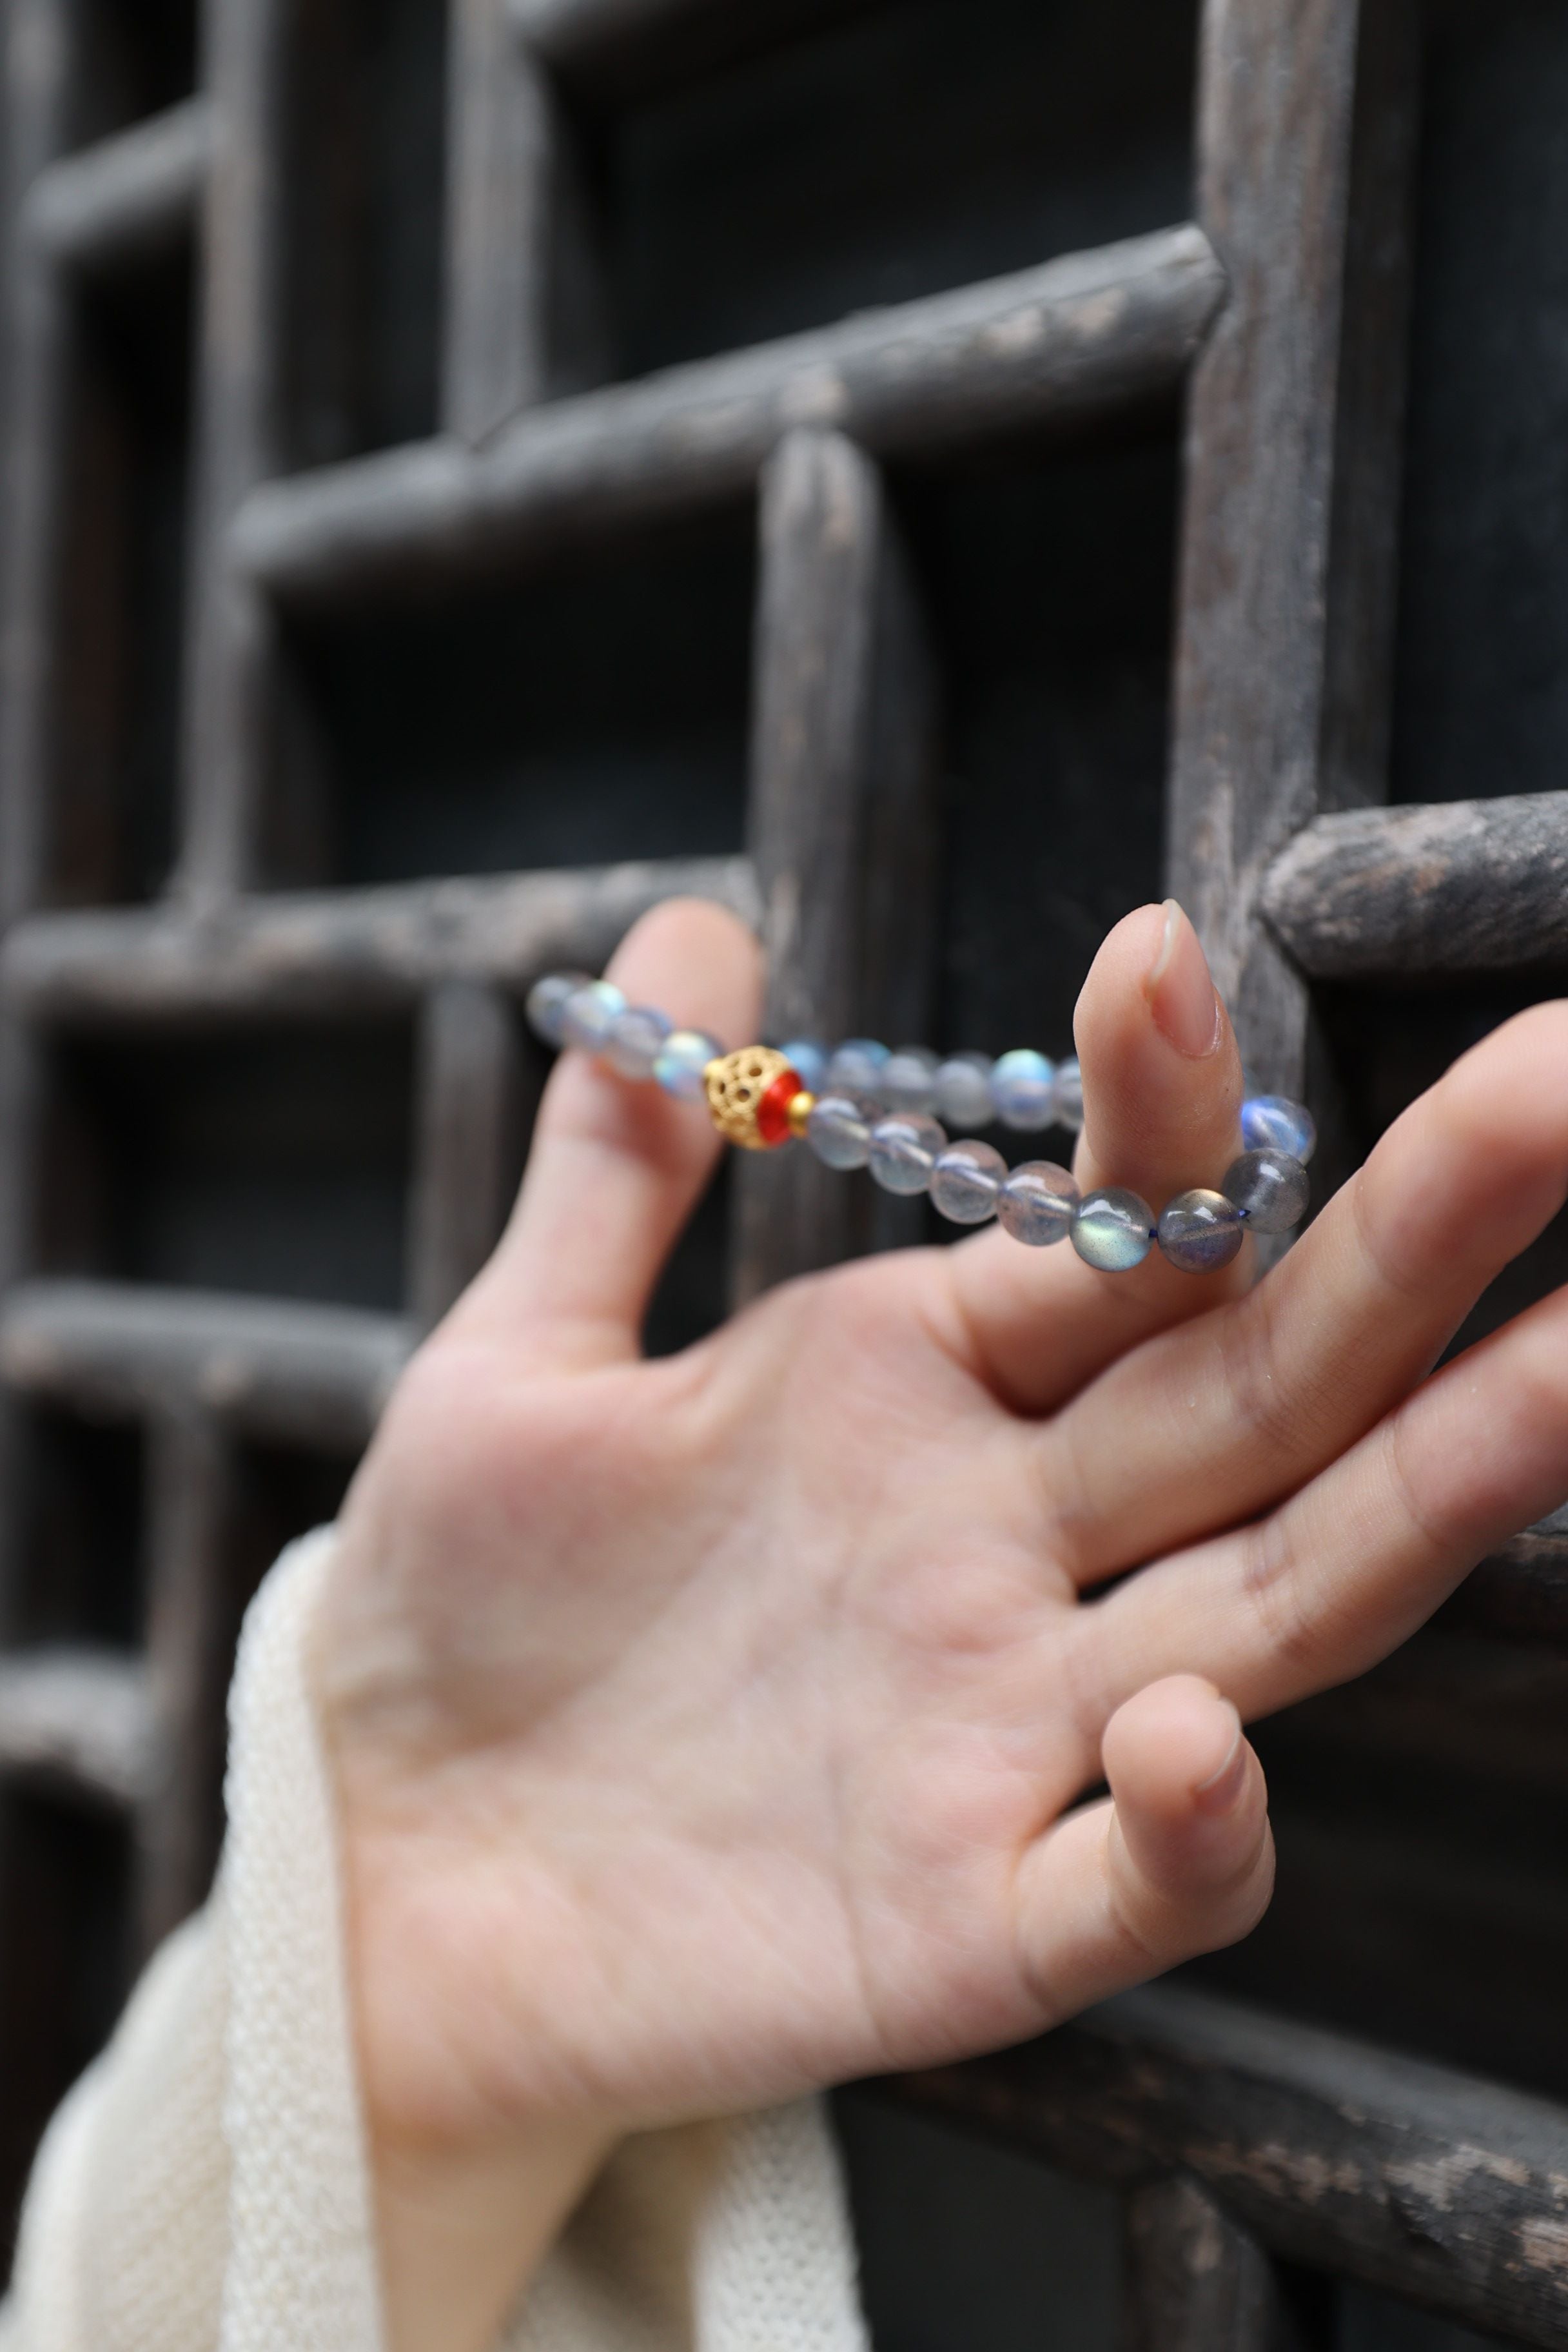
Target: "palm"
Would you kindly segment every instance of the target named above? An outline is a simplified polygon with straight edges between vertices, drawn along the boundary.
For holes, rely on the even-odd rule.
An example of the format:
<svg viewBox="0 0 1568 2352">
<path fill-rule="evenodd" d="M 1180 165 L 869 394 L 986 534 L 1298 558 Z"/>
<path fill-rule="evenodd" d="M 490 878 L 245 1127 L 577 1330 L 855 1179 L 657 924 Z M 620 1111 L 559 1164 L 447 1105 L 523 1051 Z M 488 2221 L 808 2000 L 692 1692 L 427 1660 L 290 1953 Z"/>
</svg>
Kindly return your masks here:
<svg viewBox="0 0 1568 2352">
<path fill-rule="evenodd" d="M 626 2126 L 755 2104 L 860 2071 L 927 2063 L 1018 2037 L 1195 1943 L 1177 1894 L 1107 1863 L 1109 1808 L 1062 1815 L 1100 1774 L 1100 1740 L 1115 1710 L 1163 1675 L 1203 1673 L 1249 1713 L 1355 1669 L 1420 1618 L 1493 1532 L 1549 1507 L 1568 1483 L 1560 1433 L 1524 1444 L 1505 1496 L 1455 1457 L 1453 1407 L 1440 1381 L 1387 1422 L 1488 1272 L 1550 1204 L 1548 1181 L 1520 1184 L 1510 1232 L 1474 1235 L 1458 1152 L 1453 1181 L 1397 1240 L 1434 1267 L 1425 1292 L 1391 1318 L 1387 1265 L 1350 1262 L 1377 1232 L 1378 1182 L 1326 1218 L 1269 1285 L 1269 1307 L 1168 1277 L 1115 1294 L 1062 1251 L 1036 1258 L 999 1238 L 873 1263 L 779 1292 L 688 1356 L 649 1366 L 617 1340 L 558 1248 L 548 1171 L 495 1265 L 405 1379 L 352 1504 L 322 1648 L 361 1911 L 374 1934 L 363 1993 L 383 2107 L 417 2125 L 585 2105 Z M 1207 1941 L 1247 1926 L 1268 1888 L 1258 1829 L 1158 1820 L 1160 1771 L 1132 1754 L 1124 1811 L 1152 1789 L 1145 1842 L 1243 1839 L 1205 1885 Z M 606 1080 L 575 1072 L 581 1116 L 639 1118 Z M 1432 1456 L 1421 1520 L 1408 1508 L 1414 1455 Z M 1110 1601 L 1084 1605 L 1079 1592 L 1142 1563 Z M 1429 1158 L 1444 1113 L 1401 1148 Z M 1258 1397 L 1275 1400 L 1271 1444 L 1257 1441 Z M 1235 1107 L 1211 1071 L 1216 1129 Z M 583 1172 L 563 1167 L 563 1215 Z"/>
</svg>

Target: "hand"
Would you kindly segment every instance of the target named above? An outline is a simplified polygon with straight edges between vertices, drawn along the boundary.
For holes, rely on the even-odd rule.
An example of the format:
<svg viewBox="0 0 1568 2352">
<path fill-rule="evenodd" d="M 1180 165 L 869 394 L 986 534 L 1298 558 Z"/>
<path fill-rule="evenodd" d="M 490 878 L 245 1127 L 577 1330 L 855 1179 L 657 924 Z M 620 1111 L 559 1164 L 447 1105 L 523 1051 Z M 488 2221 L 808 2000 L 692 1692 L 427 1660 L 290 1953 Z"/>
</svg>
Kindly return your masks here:
<svg viewBox="0 0 1568 2352">
<path fill-rule="evenodd" d="M 648 1295 L 717 1149 L 701 1116 L 570 1055 L 551 1080 L 519 1209 L 491 1265 L 408 1369 L 350 1496 L 320 1634 L 319 1679 L 341 1789 L 363 2075 L 377 2154 L 395 2342 L 483 2345 L 585 2173 L 626 2130 L 765 2103 L 859 2073 L 933 2063 L 1036 2033 L 1090 2001 L 1247 1931 L 1268 1901 L 1272 1866 L 1261 1774 L 1239 1723 L 1363 1669 L 1415 1627 L 1484 1550 L 1568 1495 L 1568 1296 L 1547 1300 L 1430 1379 L 1425 1376 L 1480 1289 L 1562 1204 L 1568 1162 L 1568 1007 L 1543 1006 L 1489 1037 L 1405 1115 L 1266 1283 L 1183 1276 L 1157 1261 L 1118 1277 L 999 1234 L 865 1262 L 778 1290 L 683 1357 L 645 1364 L 637 1338 Z M 1088 1111 L 1079 1181 L 1128 1182 L 1153 1201 L 1219 1177 L 1236 1150 L 1240 1075 L 1234 1040 L 1186 919 L 1146 908 L 1111 933 L 1086 985 L 1077 1022 Z M 628 994 L 736 1038 L 756 1019 L 755 949 L 717 909 L 680 905 L 646 919 L 614 967 Z"/>
</svg>

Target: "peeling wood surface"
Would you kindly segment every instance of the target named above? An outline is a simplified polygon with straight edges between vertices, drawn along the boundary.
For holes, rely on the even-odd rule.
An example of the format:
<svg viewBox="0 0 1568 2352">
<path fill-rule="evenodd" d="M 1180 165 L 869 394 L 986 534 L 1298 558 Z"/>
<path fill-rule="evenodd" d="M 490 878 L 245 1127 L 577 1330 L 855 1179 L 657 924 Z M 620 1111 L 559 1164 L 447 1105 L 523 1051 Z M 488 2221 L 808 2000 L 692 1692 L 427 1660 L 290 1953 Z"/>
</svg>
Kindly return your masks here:
<svg viewBox="0 0 1568 2352">
<path fill-rule="evenodd" d="M 89 1416 L 121 1420 L 195 1409 L 245 1433 L 315 1451 L 353 1453 L 366 1441 L 414 1340 L 413 1329 L 399 1319 L 354 1309 L 86 1280 L 34 1280 L 10 1289 L 0 1307 L 0 1378 L 13 1391 L 65 1402 Z"/>
<path fill-rule="evenodd" d="M 1175 389 L 1224 293 L 1222 273 L 1201 230 L 1187 225 L 1045 264 L 1037 268 L 559 403 L 513 424 L 477 454 L 452 441 L 391 452 L 258 490 L 236 520 L 231 549 L 239 572 L 287 604 L 320 605 L 429 588 L 496 568 L 531 562 L 566 540 L 746 495 L 774 444 L 795 425 L 839 429 L 879 454 L 954 446 L 1026 425 L 1097 416 Z"/>
<path fill-rule="evenodd" d="M 1121 2352 L 1299 2352 L 1286 2322 L 1273 2264 L 1263 2248 L 1194 2180 L 1182 2174 L 1136 2189 L 1127 2200 L 1128 2268 Z"/>
<path fill-rule="evenodd" d="M 1568 965 L 1568 792 L 1333 814 L 1303 827 L 1273 861 L 1264 877 L 1259 905 L 1271 930 L 1300 970 L 1313 979 L 1343 981 L 1417 979 Z"/>
<path fill-rule="evenodd" d="M 631 923 L 656 902 L 680 894 L 717 899 L 754 922 L 757 910 L 752 868 L 743 859 L 659 861 L 491 877 L 456 878 L 353 892 L 281 894 L 187 909 L 179 906 L 37 916 L 13 930 L 0 953 L 0 992 L 30 1022 L 96 1027 L 395 1012 L 448 978 L 523 991 L 541 972 L 555 967 L 599 969 Z"/>
<path fill-rule="evenodd" d="M 1017 2053 L 905 2080 L 897 2094 L 1078 2171 L 1130 2188 L 1177 2170 L 1202 2183 L 1229 2213 L 1280 2254 L 1379 2286 L 1532 2347 L 1559 2347 L 1568 2331 L 1568 2112 L 1542 2100 L 1241 2007 L 1167 1987 L 1127 1996 Z"/>
</svg>

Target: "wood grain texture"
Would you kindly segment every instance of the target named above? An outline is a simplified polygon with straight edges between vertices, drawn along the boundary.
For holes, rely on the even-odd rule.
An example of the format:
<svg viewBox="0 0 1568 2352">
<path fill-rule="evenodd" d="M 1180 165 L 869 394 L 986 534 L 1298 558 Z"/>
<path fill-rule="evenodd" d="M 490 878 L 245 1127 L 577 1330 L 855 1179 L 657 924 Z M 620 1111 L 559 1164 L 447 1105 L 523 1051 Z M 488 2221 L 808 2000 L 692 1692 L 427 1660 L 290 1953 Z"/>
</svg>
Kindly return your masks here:
<svg viewBox="0 0 1568 2352">
<path fill-rule="evenodd" d="M 1316 980 L 1412 980 L 1568 964 L 1568 792 L 1334 814 L 1319 818 L 1291 838 L 1263 875 L 1258 905 L 1269 929 L 1300 971 Z"/>
<path fill-rule="evenodd" d="M 93 1418 L 135 1420 L 195 1412 L 247 1435 L 318 1452 L 353 1454 L 366 1441 L 415 1339 L 402 1319 L 356 1309 L 95 1281 L 36 1279 L 10 1288 L 0 1308 L 0 1379 L 11 1392 L 57 1401 Z"/>
<path fill-rule="evenodd" d="M 477 455 L 450 441 L 387 453 L 259 490 L 236 522 L 232 551 L 239 570 L 289 604 L 322 605 L 423 589 L 535 561 L 568 540 L 745 496 L 776 442 L 795 425 L 838 429 L 879 454 L 955 446 L 1016 427 L 1101 415 L 1173 390 L 1221 300 L 1223 278 L 1206 238 L 1187 226 L 1049 262 L 1033 269 L 568 400 L 513 424 Z"/>
<path fill-rule="evenodd" d="M 1121 2352 L 1287 2352 L 1291 2344 L 1272 2263 L 1262 2247 L 1194 2179 L 1179 2175 L 1136 2189 L 1127 2201 L 1127 2269 Z"/>
<path fill-rule="evenodd" d="M 550 968 L 600 968 L 635 919 L 666 897 L 712 898 L 753 922 L 759 910 L 751 865 L 737 858 L 635 862 L 601 868 L 542 870 L 529 875 L 447 879 L 344 893 L 278 894 L 193 910 L 177 906 L 36 917 L 16 930 L 0 953 L 0 992 L 30 1023 L 99 1028 L 396 1011 L 445 980 L 462 979 L 518 992 Z"/>
<path fill-rule="evenodd" d="M 1212 0 L 1205 11 L 1199 111 L 1199 217 L 1226 270 L 1231 296 L 1193 371 L 1188 425 L 1169 835 L 1171 887 L 1194 913 L 1258 1079 L 1289 1092 L 1313 1091 L 1307 992 L 1257 918 L 1261 874 L 1289 837 L 1337 796 L 1382 796 L 1386 734 L 1415 94 L 1413 53 L 1396 5 L 1363 10 L 1358 0 Z"/>
<path fill-rule="evenodd" d="M 141 1661 L 121 1653 L 80 1647 L 57 1647 L 0 1656 L 0 1775 L 122 1811 L 145 1802 L 155 1783 L 154 1737 L 146 1673 Z"/>
<path fill-rule="evenodd" d="M 749 831 L 762 906 L 768 972 L 764 1034 L 779 1038 L 883 1034 L 897 1040 L 927 1034 L 934 961 L 936 873 L 936 694 L 930 647 L 878 467 L 841 434 L 803 427 L 784 439 L 764 472 Z M 795 1150 L 737 1167 L 735 1289 L 741 1300 L 787 1276 L 841 1260 L 881 1238 L 909 1237 L 867 1180 L 845 1179 Z"/>
<path fill-rule="evenodd" d="M 481 1268 L 498 1243 L 510 1208 L 521 1164 L 522 1144 L 543 1077 L 543 1058 L 523 1038 L 518 1008 L 496 988 L 467 979 L 451 979 L 431 990 L 421 1007 L 417 1054 L 416 1164 L 410 1213 L 408 1306 L 416 1326 L 427 1330 L 447 1312 Z"/>
<path fill-rule="evenodd" d="M 906 2080 L 900 2095 L 1081 2174 L 1133 2188 L 1173 2171 L 1196 2180 L 1275 2253 L 1361 2281 L 1531 2347 L 1559 2347 L 1568 2326 L 1568 2114 L 1544 2100 L 1232 2004 L 1168 1987 L 1127 1996 L 1017 2053 Z"/>
<path fill-rule="evenodd" d="M 35 180 L 26 201 L 26 233 L 54 265 L 96 278 L 156 260 L 188 238 L 194 230 L 205 189 L 211 140 L 211 110 L 205 99 L 193 98 L 153 119 L 50 163 Z"/>
</svg>

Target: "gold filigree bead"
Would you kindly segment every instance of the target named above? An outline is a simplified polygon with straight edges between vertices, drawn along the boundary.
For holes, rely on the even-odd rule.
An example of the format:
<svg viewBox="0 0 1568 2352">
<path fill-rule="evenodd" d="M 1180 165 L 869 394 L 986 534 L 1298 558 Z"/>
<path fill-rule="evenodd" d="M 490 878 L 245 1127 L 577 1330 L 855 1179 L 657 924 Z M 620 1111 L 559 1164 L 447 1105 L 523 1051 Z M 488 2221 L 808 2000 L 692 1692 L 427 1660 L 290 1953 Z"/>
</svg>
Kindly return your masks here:
<svg viewBox="0 0 1568 2352">
<path fill-rule="evenodd" d="M 715 1059 L 708 1065 L 703 1076 L 708 1103 L 715 1125 L 727 1141 L 743 1150 L 766 1150 L 789 1139 L 788 1105 L 800 1091 L 800 1081 L 784 1055 L 773 1048 L 753 1045 Z"/>
<path fill-rule="evenodd" d="M 813 1092 L 803 1089 L 792 1097 L 787 1107 L 787 1117 L 790 1135 L 797 1140 L 805 1140 L 811 1113 L 816 1105 L 816 1097 Z"/>
</svg>

